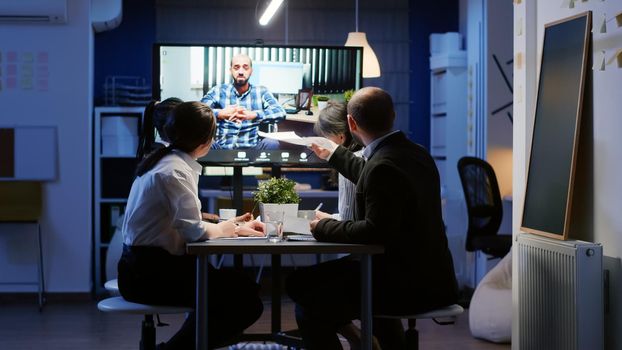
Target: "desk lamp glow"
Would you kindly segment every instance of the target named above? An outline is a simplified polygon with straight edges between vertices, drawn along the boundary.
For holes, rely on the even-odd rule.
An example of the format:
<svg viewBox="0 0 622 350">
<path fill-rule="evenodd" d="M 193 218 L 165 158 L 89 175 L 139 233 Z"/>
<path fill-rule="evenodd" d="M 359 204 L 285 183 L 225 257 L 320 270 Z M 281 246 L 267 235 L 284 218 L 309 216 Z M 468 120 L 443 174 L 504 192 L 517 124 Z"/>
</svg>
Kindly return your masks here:
<svg viewBox="0 0 622 350">
<path fill-rule="evenodd" d="M 345 47 L 363 47 L 363 78 L 371 78 L 380 77 L 381 73 L 379 63 L 377 57 L 368 42 L 366 36 L 366 32 L 358 32 L 358 0 L 355 0 L 355 32 L 349 32 Z"/>
<path fill-rule="evenodd" d="M 259 24 L 263 26 L 267 25 L 276 12 L 282 4 L 284 0 L 272 0 L 267 7 L 262 15 L 259 20 Z"/>
</svg>

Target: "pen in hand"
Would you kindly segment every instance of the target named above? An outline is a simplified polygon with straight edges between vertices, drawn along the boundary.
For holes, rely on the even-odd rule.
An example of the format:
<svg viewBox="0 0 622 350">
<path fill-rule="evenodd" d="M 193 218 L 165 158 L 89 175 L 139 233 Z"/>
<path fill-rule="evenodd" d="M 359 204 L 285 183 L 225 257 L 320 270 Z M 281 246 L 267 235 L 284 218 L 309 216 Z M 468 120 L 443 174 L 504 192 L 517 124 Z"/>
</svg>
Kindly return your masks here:
<svg viewBox="0 0 622 350">
<path fill-rule="evenodd" d="M 316 211 L 321 210 L 319 209 L 323 206 L 323 202 L 322 202 L 313 210 Z"/>
</svg>

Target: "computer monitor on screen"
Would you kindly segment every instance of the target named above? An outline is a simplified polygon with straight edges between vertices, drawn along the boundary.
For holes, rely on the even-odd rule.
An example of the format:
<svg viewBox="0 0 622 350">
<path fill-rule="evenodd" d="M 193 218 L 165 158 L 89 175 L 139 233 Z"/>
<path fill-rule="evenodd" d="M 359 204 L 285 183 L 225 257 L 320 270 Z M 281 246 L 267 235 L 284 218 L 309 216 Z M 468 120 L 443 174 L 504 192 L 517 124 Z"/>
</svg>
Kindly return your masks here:
<svg viewBox="0 0 622 350">
<path fill-rule="evenodd" d="M 565 240 L 568 237 L 574 177 L 579 139 L 584 90 L 591 25 L 591 12 L 585 12 L 569 18 L 545 25 L 540 73 L 530 157 L 525 195 L 521 230 L 527 232 Z"/>
<path fill-rule="evenodd" d="M 303 76 L 304 64 L 299 62 L 272 62 L 260 61 L 253 63 L 253 73 L 249 80 L 251 84 L 265 86 L 272 94 L 285 94 L 296 95 L 303 86 Z"/>
</svg>

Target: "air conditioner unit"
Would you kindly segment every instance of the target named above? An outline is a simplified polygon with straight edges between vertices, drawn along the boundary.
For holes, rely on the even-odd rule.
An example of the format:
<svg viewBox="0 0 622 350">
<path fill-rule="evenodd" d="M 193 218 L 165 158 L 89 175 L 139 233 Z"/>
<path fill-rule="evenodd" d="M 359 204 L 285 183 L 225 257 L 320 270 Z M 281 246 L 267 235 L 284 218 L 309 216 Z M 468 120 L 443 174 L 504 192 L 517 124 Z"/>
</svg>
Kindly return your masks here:
<svg viewBox="0 0 622 350">
<path fill-rule="evenodd" d="M 52 23 L 59 24 L 66 23 L 67 19 L 67 0 L 0 0 L 0 22 L 29 22 Z"/>
</svg>

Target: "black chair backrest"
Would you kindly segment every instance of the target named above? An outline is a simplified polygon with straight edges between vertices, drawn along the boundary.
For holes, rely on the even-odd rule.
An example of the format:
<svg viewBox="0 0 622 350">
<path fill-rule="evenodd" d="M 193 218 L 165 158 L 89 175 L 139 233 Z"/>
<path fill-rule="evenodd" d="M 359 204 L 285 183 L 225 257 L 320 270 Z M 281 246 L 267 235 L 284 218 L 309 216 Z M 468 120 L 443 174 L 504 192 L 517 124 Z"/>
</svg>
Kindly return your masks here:
<svg viewBox="0 0 622 350">
<path fill-rule="evenodd" d="M 458 163 L 458 170 L 462 185 L 467 206 L 468 220 L 468 228 L 466 240 L 466 251 L 475 251 L 472 245 L 473 239 L 477 237 L 490 236 L 496 235 L 499 229 L 502 219 L 503 211 L 501 198 L 497 180 L 493 168 L 485 161 L 481 159 L 473 157 L 462 157 Z"/>
</svg>

